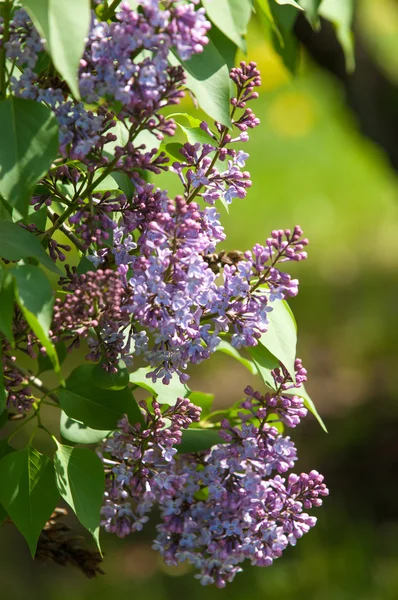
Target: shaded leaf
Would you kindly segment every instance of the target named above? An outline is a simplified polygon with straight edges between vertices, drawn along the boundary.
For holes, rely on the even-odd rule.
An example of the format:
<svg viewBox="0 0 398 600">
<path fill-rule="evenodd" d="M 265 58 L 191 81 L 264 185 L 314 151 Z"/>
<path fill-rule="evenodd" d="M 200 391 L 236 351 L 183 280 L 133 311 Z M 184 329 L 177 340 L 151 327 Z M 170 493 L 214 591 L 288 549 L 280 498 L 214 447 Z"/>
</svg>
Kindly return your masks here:
<svg viewBox="0 0 398 600">
<path fill-rule="evenodd" d="M 0 268 L 0 277 L 1 281 L 0 286 L 0 304 L 1 308 L 0 313 L 0 330 L 6 337 L 9 342 L 14 346 L 14 340 L 12 328 L 12 322 L 14 311 L 14 280 L 10 271 Z"/>
<path fill-rule="evenodd" d="M 37 259 L 41 264 L 50 270 L 58 274 L 60 273 L 54 263 L 46 253 L 36 236 L 19 225 L 5 221 L 0 221 L 0 256 L 8 260 L 15 261 L 30 257 Z"/>
<path fill-rule="evenodd" d="M 43 528 L 57 504 L 59 496 L 55 481 L 54 466 L 52 460 L 30 446 L 7 455 L 0 460 L 0 479 L 2 483 L 0 487 L 0 500 L 16 526 L 27 540 L 32 556 L 34 556 L 38 539 Z"/>
<path fill-rule="evenodd" d="M 0 526 L 3 523 L 8 516 L 8 514 L 7 512 L 1 504 L 0 505 Z"/>
<path fill-rule="evenodd" d="M 60 432 L 62 437 L 71 442 L 79 444 L 96 444 L 100 442 L 110 434 L 111 430 L 99 430 L 93 429 L 85 425 L 81 422 L 71 418 L 63 411 L 61 411 L 60 422 Z"/>
<path fill-rule="evenodd" d="M 58 123 L 52 111 L 44 105 L 34 101 L 15 97 L 11 97 L 0 102 L 0 129 L 1 133 L 0 156 L 0 193 L 9 204 L 17 209 L 21 215 L 26 216 L 28 213 L 29 203 L 34 187 L 38 180 L 46 174 L 57 154 L 58 146 Z"/>
<path fill-rule="evenodd" d="M 354 40 L 352 30 L 352 25 L 354 13 L 354 0 L 323 0 L 319 8 L 319 14 L 334 25 L 337 38 L 344 52 L 347 71 L 352 72 L 355 68 Z"/>
<path fill-rule="evenodd" d="M 53 368 L 53 364 L 47 355 L 42 355 L 44 354 L 39 353 L 38 358 L 38 375 Z M 68 354 L 67 352 L 65 343 L 61 341 L 55 344 L 55 350 L 57 354 L 60 366 L 65 360 Z"/>
<path fill-rule="evenodd" d="M 92 373 L 93 380 L 97 386 L 103 389 L 114 390 L 118 390 L 123 389 L 128 386 L 129 380 L 129 373 L 123 361 L 120 361 L 117 372 L 115 373 L 110 372 L 104 369 L 100 363 L 94 366 Z"/>
<path fill-rule="evenodd" d="M 318 12 L 319 7 L 322 1 L 323 0 L 299 0 L 300 5 L 303 9 L 306 17 L 308 21 L 313 28 L 317 30 L 320 26 L 320 22 Z"/>
<path fill-rule="evenodd" d="M 130 389 L 126 388 L 116 391 L 105 390 L 95 385 L 92 375 L 94 365 L 85 364 L 76 368 L 67 379 L 65 388 L 59 388 L 57 392 L 61 407 L 68 416 L 94 429 L 105 430 L 115 429 L 119 421 L 126 413 L 131 423 L 143 422 L 143 418 L 141 413 Z"/>
<path fill-rule="evenodd" d="M 278 53 L 287 69 L 293 74 L 297 72 L 299 61 L 299 44 L 293 32 L 293 26 L 298 15 L 298 11 L 294 7 L 286 5 L 283 6 L 271 1 L 270 8 L 272 15 L 274 26 L 271 31 L 271 39 L 274 50 Z"/>
<path fill-rule="evenodd" d="M 212 42 L 215 46 L 218 51 L 224 59 L 227 65 L 230 71 L 235 65 L 236 54 L 238 49 L 236 44 L 232 41 L 217 27 L 213 24 L 211 29 L 208 34 Z"/>
<path fill-rule="evenodd" d="M 211 411 L 211 409 L 214 399 L 214 394 L 202 392 L 194 391 L 190 392 L 188 397 L 191 402 L 202 409 L 201 415 L 201 419 L 209 415 Z"/>
<path fill-rule="evenodd" d="M 59 444 L 54 457 L 54 463 L 57 487 L 62 497 L 72 509 L 81 523 L 92 535 L 100 551 L 99 537 L 100 515 L 105 485 L 105 478 L 103 464 L 95 452 L 85 448 L 75 448 Z"/>
<path fill-rule="evenodd" d="M 214 429 L 209 429 L 189 428 L 183 432 L 181 442 L 177 447 L 179 453 L 188 453 L 197 452 L 208 449 L 217 444 L 225 443 L 225 440 L 219 436 L 218 430 Z"/>
</svg>

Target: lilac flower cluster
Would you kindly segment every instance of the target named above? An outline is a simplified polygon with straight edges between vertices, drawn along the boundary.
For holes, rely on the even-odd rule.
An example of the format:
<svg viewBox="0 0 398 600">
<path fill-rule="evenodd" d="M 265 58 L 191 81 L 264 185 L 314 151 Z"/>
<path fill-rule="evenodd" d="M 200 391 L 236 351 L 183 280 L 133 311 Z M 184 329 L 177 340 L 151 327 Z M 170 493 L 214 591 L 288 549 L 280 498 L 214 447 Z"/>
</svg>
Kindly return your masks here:
<svg viewBox="0 0 398 600">
<path fill-rule="evenodd" d="M 65 298 L 57 298 L 54 307 L 52 334 L 54 341 L 66 340 L 70 343 L 68 350 L 79 347 L 81 338 L 87 338 L 93 330 L 97 332 L 97 338 L 89 339 L 90 353 L 86 359 L 96 361 L 101 359 L 105 367 L 112 371 L 116 371 L 117 360 L 124 345 L 129 343 L 120 331 L 120 327 L 123 322 L 128 326 L 128 318 L 123 308 L 124 299 L 124 288 L 117 273 L 109 269 L 103 271 L 99 268 L 96 272 L 90 271 L 81 275 L 69 271 L 69 276 L 60 281 L 64 282 L 63 289 L 66 294 Z"/>
<path fill-rule="evenodd" d="M 86 109 L 83 103 L 67 99 L 68 90 L 58 77 L 43 80 L 35 70 L 40 55 L 44 50 L 44 44 L 25 11 L 21 9 L 15 12 L 11 21 L 9 40 L 5 43 L 6 54 L 12 65 L 9 76 L 12 91 L 15 95 L 45 103 L 53 109 L 60 125 L 60 149 L 62 154 L 73 159 L 85 160 L 88 154 L 101 152 L 103 145 L 113 140 L 106 134 L 109 115 L 105 114 L 108 109 L 111 118 L 113 105 L 117 103 L 119 120 L 128 118 L 131 125 L 140 126 L 140 130 L 147 129 L 161 137 L 165 134 L 172 135 L 175 129 L 175 123 L 156 113 L 160 109 L 171 104 L 177 104 L 185 93 L 180 89 L 184 79 L 182 67 L 168 67 L 168 52 L 174 47 L 182 60 L 187 60 L 195 53 L 201 52 L 208 41 L 206 34 L 210 27 L 202 8 L 195 11 L 194 4 L 183 1 L 172 2 L 165 11 L 157 0 L 140 0 L 141 12 L 134 10 L 126 3 L 122 3 L 116 15 L 117 21 L 110 23 L 98 21 L 94 15 L 80 69 L 79 78 L 80 92 L 86 103 L 95 103 L 106 96 L 109 101 L 95 112 Z M 23 73 L 17 73 L 14 67 L 24 67 Z"/>
<path fill-rule="evenodd" d="M 120 115 L 128 115 L 134 118 L 152 115 L 159 107 L 178 101 L 182 94 L 169 84 L 176 78 L 182 81 L 182 69 L 168 66 L 168 53 L 174 46 L 181 58 L 186 61 L 195 53 L 201 52 L 208 41 L 206 34 L 210 26 L 203 9 L 195 10 L 192 3 L 179 2 L 169 3 L 167 10 L 162 10 L 161 3 L 156 0 L 142 0 L 138 3 L 141 8 L 140 12 L 131 9 L 127 3 L 122 3 L 115 22 L 109 23 L 95 21 L 89 35 L 86 52 L 81 62 L 80 85 L 82 94 L 88 102 L 96 102 L 101 97 L 112 97 L 124 107 Z"/>
<path fill-rule="evenodd" d="M 244 252 L 219 249 L 226 238 L 216 203 L 230 204 L 234 198 L 244 199 L 252 183 L 246 164 L 249 155 L 235 145 L 249 140 L 249 131 L 260 123 L 248 104 L 257 97 L 261 79 L 255 62 L 242 62 L 229 73 L 237 93 L 230 100 L 230 125 L 200 123 L 200 142 L 180 144 L 180 159 L 170 164 L 169 155 L 142 141 L 141 132 L 158 141 L 175 133 L 177 123 L 160 111 L 181 101 L 185 79 L 183 67 L 169 66 L 169 52 L 175 52 L 183 62 L 204 49 L 210 24 L 197 0 L 137 0 L 135 10 L 123 1 L 110 19 L 101 21 L 94 12 L 78 74 L 82 103 L 73 99 L 67 84 L 39 64 L 45 45 L 24 10 L 14 10 L 9 27 L 9 40 L 5 43 L 7 79 L 11 93 L 48 105 L 59 122 L 60 153 L 32 196 L 31 206 L 50 221 L 49 229 L 41 231 L 34 223 L 21 225 L 40 239 L 53 261 L 64 262 L 71 246 L 59 242 L 53 234 L 60 230 L 83 255 L 79 267 L 66 266 L 54 307 L 50 336 L 52 342 L 67 341 L 69 352 L 85 340 L 90 350 L 85 359 L 101 364 L 108 372 L 117 372 L 120 358 L 129 366 L 138 354 L 149 367 L 147 377 L 168 385 L 175 374 L 185 383 L 188 367 L 211 357 L 224 335 L 238 349 L 257 345 L 269 326 L 269 316 L 276 303 L 298 294 L 298 281 L 279 268 L 284 262 L 305 260 L 307 242 L 300 227 L 273 231 L 266 241 Z M 154 546 L 170 566 L 186 561 L 196 567 L 201 583 L 223 587 L 239 572 L 244 561 L 267 567 L 317 522 L 307 511 L 321 504 L 328 491 L 319 472 L 286 475 L 298 458 L 293 441 L 278 430 L 275 423 L 296 427 L 308 412 L 302 396 L 307 373 L 297 358 L 294 379 L 282 364 L 272 372 L 273 384 L 265 394 L 247 387 L 238 411 L 220 423 L 218 444 L 206 450 L 188 455 L 178 451 L 184 432 L 200 420 L 201 410 L 186 398 L 177 398 L 174 405 L 160 404 L 155 398 L 140 403 L 143 423 L 129 423 L 126 416 L 98 449 L 107 477 L 101 525 L 121 538 L 144 527 L 153 508 L 161 515 Z M 26 413 L 34 400 L 29 384 L 35 380 L 16 368 L 12 348 L 1 338 L 3 372 L 8 407 Z M 12 321 L 16 348 L 34 359 L 45 351 L 17 308 Z M 181 194 L 173 198 L 147 181 L 168 168 L 181 182 Z"/>
<path fill-rule="evenodd" d="M 263 396 L 247 387 L 248 398 L 242 403 L 241 424 L 233 426 L 226 418 L 221 424 L 220 443 L 209 450 L 193 455 L 176 454 L 174 446 L 180 442 L 181 430 L 200 417 L 187 399 L 178 401 L 175 407 L 162 409 L 154 400 L 151 412 L 143 402 L 147 419 L 146 429 L 130 425 L 123 419 L 117 432 L 103 443 L 100 454 L 109 473 L 103 513 L 105 529 L 122 537 L 141 528 L 148 519 L 148 513 L 156 505 L 160 511 L 161 520 L 154 546 L 162 555 L 167 564 L 174 565 L 187 561 L 197 569 L 202 583 L 224 587 L 241 569 L 241 563 L 247 560 L 257 566 L 270 566 L 289 545 L 294 545 L 317 521 L 305 511 L 322 504 L 322 498 L 329 493 L 318 471 L 282 477 L 297 461 L 296 449 L 290 438 L 282 435 L 267 420 L 271 414 L 277 414 L 286 425 L 294 427 L 307 412 L 296 396 L 288 396 L 289 377 L 283 366 L 273 373 L 278 390 Z M 298 359 L 296 366 L 298 387 L 305 379 L 305 370 Z M 171 426 L 165 426 L 166 415 L 171 422 Z"/>
<path fill-rule="evenodd" d="M 144 401 L 140 405 L 145 412 L 147 423 L 144 429 L 139 424 L 131 425 L 126 418 L 122 419 L 116 432 L 103 443 L 100 454 L 106 469 L 106 488 L 104 506 L 102 510 L 102 524 L 106 531 L 117 534 L 121 538 L 134 531 L 140 530 L 149 517 L 147 515 L 156 503 L 166 502 L 185 481 L 185 475 L 170 471 L 169 466 L 174 463 L 174 456 L 177 450 L 173 447 L 181 441 L 182 429 L 186 429 L 194 422 L 199 421 L 201 409 L 191 403 L 186 399 L 179 398 L 174 406 L 165 408 L 153 400 L 149 409 Z"/>
<path fill-rule="evenodd" d="M 255 391 L 249 386 L 245 388 L 247 398 L 241 407 L 249 411 L 249 418 L 256 416 L 257 418 L 266 419 L 273 415 L 283 423 L 290 427 L 295 427 L 300 423 L 301 419 L 307 415 L 308 411 L 305 407 L 303 398 L 293 393 L 302 388 L 304 382 L 307 380 L 306 371 L 303 367 L 300 359 L 296 359 L 295 364 L 295 376 L 296 382 L 294 383 L 291 376 L 283 365 L 271 372 L 272 374 L 276 388 L 264 395 L 259 392 Z"/>
</svg>

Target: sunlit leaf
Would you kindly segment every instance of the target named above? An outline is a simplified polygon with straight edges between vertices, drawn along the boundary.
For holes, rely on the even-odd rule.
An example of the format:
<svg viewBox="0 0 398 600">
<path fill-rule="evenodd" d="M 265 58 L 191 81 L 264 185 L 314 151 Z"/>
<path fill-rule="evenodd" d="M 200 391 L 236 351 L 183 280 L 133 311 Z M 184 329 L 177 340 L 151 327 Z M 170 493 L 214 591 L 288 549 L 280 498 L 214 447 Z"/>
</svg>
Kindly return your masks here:
<svg viewBox="0 0 398 600">
<path fill-rule="evenodd" d="M 59 499 L 59 494 L 55 481 L 54 465 L 51 459 L 30 446 L 7 455 L 0 460 L 0 501 L 7 511 L 15 525 L 23 535 L 27 541 L 33 557 L 34 556 L 38 539 L 43 528 L 56 506 Z"/>
<path fill-rule="evenodd" d="M 247 27 L 252 13 L 252 4 L 251 0 L 202 0 L 202 3 L 210 20 L 235 44 L 244 52 L 246 52 L 246 43 L 244 37 L 247 31 Z"/>
<path fill-rule="evenodd" d="M 74 96 L 79 99 L 79 90 L 77 76 L 78 67 L 85 47 L 85 41 L 89 31 L 91 16 L 91 5 L 90 0 L 69 0 L 65 1 L 55 0 L 21 0 L 22 4 L 28 13 L 38 31 L 45 40 L 46 46 L 56 68 L 68 84 Z"/>
<path fill-rule="evenodd" d="M 9 204 L 17 209 L 21 215 L 26 216 L 28 212 L 29 203 L 34 187 L 38 180 L 46 174 L 57 154 L 58 146 L 58 123 L 52 111 L 47 107 L 35 101 L 14 97 L 10 97 L 0 102 L 0 129 L 1 133 L 0 156 L 0 193 Z"/>
</svg>

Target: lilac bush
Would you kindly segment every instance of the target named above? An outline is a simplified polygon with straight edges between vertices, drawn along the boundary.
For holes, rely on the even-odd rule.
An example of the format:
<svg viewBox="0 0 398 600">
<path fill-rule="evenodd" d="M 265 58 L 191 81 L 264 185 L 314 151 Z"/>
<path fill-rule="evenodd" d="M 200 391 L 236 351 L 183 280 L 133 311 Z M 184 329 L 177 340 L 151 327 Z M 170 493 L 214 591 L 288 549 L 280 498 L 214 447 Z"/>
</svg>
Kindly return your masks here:
<svg viewBox="0 0 398 600">
<path fill-rule="evenodd" d="M 7 142 L 14 150 L 16 164 L 9 165 L 6 149 L 0 150 L 5 175 L 0 185 L 3 220 L 0 225 L 6 243 L 0 241 L 1 267 L 0 299 L 6 310 L 0 319 L 2 375 L 0 386 L 1 426 L 22 420 L 9 439 L 28 421 L 36 424 L 27 447 L 19 451 L 5 438 L 0 443 L 1 508 L 27 538 L 32 554 L 44 555 L 54 510 L 61 496 L 98 543 L 98 527 L 121 538 L 143 528 L 155 507 L 160 516 L 154 546 L 170 566 L 187 561 L 197 569 L 201 583 L 222 587 L 233 579 L 245 560 L 256 566 L 268 566 L 317 522 L 307 511 L 321 504 L 328 491 L 319 472 L 290 474 L 297 460 L 296 448 L 283 426 L 295 428 L 310 410 L 320 419 L 304 387 L 307 372 L 295 355 L 296 325 L 285 300 L 298 294 L 298 281 L 284 270 L 284 263 L 305 260 L 308 241 L 299 226 L 274 231 L 249 251 L 228 251 L 219 209 L 244 200 L 253 183 L 245 165 L 250 158 L 243 145 L 260 122 L 251 108 L 262 82 L 255 62 L 243 62 L 229 71 L 223 65 L 224 80 L 205 93 L 206 101 L 226 92 L 226 102 L 216 101 L 210 112 L 221 117 L 209 121 L 173 111 L 188 89 L 202 99 L 203 74 L 217 51 L 209 37 L 212 26 L 199 2 L 143 0 L 135 2 L 94 3 L 87 15 L 87 32 L 74 80 L 60 58 L 59 49 L 30 3 L 7 0 L 2 11 L 0 39 L 0 125 L 19 114 L 26 119 L 26 133 L 19 127 Z M 191 370 L 218 351 L 224 351 L 261 376 L 262 392 L 246 387 L 239 402 L 228 410 L 212 412 L 203 395 L 188 388 Z M 49 433 L 57 449 L 50 458 L 32 446 L 36 428 Z M 173 198 L 157 185 L 157 176 L 167 170 L 179 181 L 180 194 Z M 44 405 L 61 408 L 60 437 L 46 427 Z M 61 363 L 70 352 L 82 363 L 65 379 Z M 18 482 L 21 476 L 28 482 L 35 476 L 35 502 Z M 51 370 L 59 378 L 57 387 L 50 390 L 41 374 Z M 24 509 L 33 503 L 37 516 L 26 524 Z M 178 131 L 187 138 L 170 145 L 166 141 Z M 147 398 L 137 403 L 132 392 L 146 389 Z M 53 272 L 53 287 L 40 265 Z M 291 345 L 274 343 L 286 334 Z M 77 471 L 87 474 L 77 482 Z"/>
</svg>

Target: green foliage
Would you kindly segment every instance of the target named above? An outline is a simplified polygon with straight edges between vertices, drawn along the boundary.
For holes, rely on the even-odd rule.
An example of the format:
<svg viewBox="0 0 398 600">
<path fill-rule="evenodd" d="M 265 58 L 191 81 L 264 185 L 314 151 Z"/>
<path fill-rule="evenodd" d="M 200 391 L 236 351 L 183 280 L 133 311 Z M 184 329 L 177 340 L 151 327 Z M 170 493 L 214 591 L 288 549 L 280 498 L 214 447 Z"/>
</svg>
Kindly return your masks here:
<svg viewBox="0 0 398 600">
<path fill-rule="evenodd" d="M 68 416 L 94 429 L 100 429 L 104 430 L 115 429 L 119 420 L 126 414 L 132 423 L 142 422 L 142 415 L 130 389 L 126 388 L 116 391 L 103 389 L 96 385 L 92 376 L 94 365 L 84 364 L 73 370 L 66 381 L 66 386 L 57 390 L 61 407 Z"/>
<path fill-rule="evenodd" d="M 120 390 L 126 388 L 129 383 L 129 372 L 122 360 L 120 361 L 117 372 L 115 373 L 107 371 L 99 362 L 93 369 L 92 374 L 93 380 L 98 387 L 109 390 Z"/>
<path fill-rule="evenodd" d="M 296 356 L 297 334 L 297 327 L 292 313 L 288 305 L 285 301 L 278 301 L 272 304 L 273 310 L 268 314 L 269 322 L 269 327 L 267 332 L 260 337 L 260 344 L 262 345 L 285 366 L 292 378 L 295 379 L 295 370 L 294 365 Z"/>
<path fill-rule="evenodd" d="M 209 415 L 211 411 L 212 404 L 215 398 L 214 394 L 202 392 L 195 391 L 189 393 L 189 401 L 198 406 L 202 409 L 201 415 L 201 419 L 202 419 Z"/>
<path fill-rule="evenodd" d="M 6 337 L 13 346 L 14 343 L 12 328 L 12 321 L 14 309 L 14 281 L 11 273 L 0 266 L 0 304 L 1 308 L 0 313 L 0 330 Z"/>
<path fill-rule="evenodd" d="M 45 349 L 48 357 L 52 363 L 56 373 L 61 375 L 60 367 L 56 350 L 49 337 L 49 333 L 52 317 L 52 312 L 54 299 L 50 282 L 45 275 L 38 267 L 31 265 L 24 265 L 15 267 L 11 272 L 15 280 L 16 286 L 15 288 L 16 300 L 27 322 Z"/>
<path fill-rule="evenodd" d="M 100 442 L 110 434 L 112 430 L 99 430 L 93 429 L 81 422 L 71 418 L 63 411 L 61 411 L 60 422 L 60 432 L 62 438 L 76 444 L 96 444 Z"/>
<path fill-rule="evenodd" d="M 104 493 L 105 481 L 103 466 L 101 461 L 94 451 L 83 448 L 75 448 L 57 443 L 58 447 L 54 457 L 54 463 L 57 488 L 62 497 L 72 509 L 81 523 L 92 535 L 100 550 L 99 537 L 100 513 Z"/>
<path fill-rule="evenodd" d="M 187 73 L 187 86 L 194 94 L 201 108 L 214 119 L 229 127 L 231 126 L 231 121 L 229 113 L 229 100 L 230 96 L 229 85 L 229 72 L 222 56 L 211 41 L 201 54 L 194 55 L 188 62 L 181 62 Z M 172 64 L 178 64 L 177 59 L 171 57 Z"/>
<path fill-rule="evenodd" d="M 39 452 L 35 448 L 28 446 L 22 450 L 16 451 L 4 456 L 0 461 L 0 478 L 2 482 L 0 489 L 0 501 L 17 527 L 26 539 L 33 557 L 34 556 L 38 539 L 43 528 L 56 506 L 59 499 L 59 493 L 56 486 L 53 460 Z"/>
<path fill-rule="evenodd" d="M 222 443 L 225 441 L 219 436 L 217 429 L 206 429 L 190 428 L 183 432 L 181 444 L 177 445 L 178 452 L 183 453 L 199 452 L 208 449 L 214 445 Z"/>
<path fill-rule="evenodd" d="M 59 274 L 59 270 L 54 263 L 46 253 L 36 236 L 20 226 L 14 223 L 5 221 L 0 221 L 0 255 L 7 260 L 16 261 L 27 258 L 34 258 L 47 268 L 55 273 Z"/>
<path fill-rule="evenodd" d="M 246 52 L 246 47 L 245 36 L 247 32 L 247 28 L 252 12 L 252 4 L 251 0 L 218 0 L 215 2 L 212 0 L 202 0 L 203 5 L 209 18 L 225 35 L 229 39 L 244 52 Z"/>
<path fill-rule="evenodd" d="M 228 342 L 225 340 L 221 340 L 216 350 L 224 353 L 233 358 L 239 362 L 248 369 L 251 374 L 256 374 L 257 372 L 256 367 L 253 362 L 241 356 L 238 350 Z"/>
<path fill-rule="evenodd" d="M 91 16 L 90 11 L 90 0 L 69 0 L 63 3 L 56 0 L 22 0 L 22 4 L 30 16 L 35 26 L 45 40 L 47 48 L 55 67 L 66 82 L 75 98 L 79 98 L 79 92 L 77 78 L 77 73 L 79 62 L 82 57 L 89 28 Z"/>
<path fill-rule="evenodd" d="M 271 373 L 274 369 L 280 367 L 279 361 L 267 348 L 264 344 L 258 344 L 258 345 L 249 349 L 248 351 L 252 358 L 256 369 L 265 384 L 270 388 L 275 389 L 275 383 Z"/>
<path fill-rule="evenodd" d="M 158 379 L 155 383 L 149 378 L 146 375 L 154 369 L 148 367 L 144 367 L 130 374 L 130 382 L 142 388 L 147 390 L 156 398 L 158 402 L 170 405 L 170 406 L 174 405 L 179 397 L 188 397 L 190 392 L 189 388 L 185 384 L 181 383 L 177 374 L 174 374 L 169 384 L 165 385 Z"/>
<path fill-rule="evenodd" d="M 351 29 L 352 25 L 354 9 L 354 0 L 323 0 L 319 8 L 319 14 L 333 24 L 335 28 L 337 37 L 345 54 L 346 68 L 350 73 L 355 69 L 355 58 L 354 51 L 353 34 Z"/>
<path fill-rule="evenodd" d="M 16 208 L 22 216 L 26 216 L 33 189 L 38 180 L 46 174 L 57 154 L 58 146 L 58 123 L 52 111 L 47 107 L 32 100 L 11 97 L 0 102 L 0 129 L 1 133 L 0 156 L 0 194 L 11 206 Z"/>
</svg>

